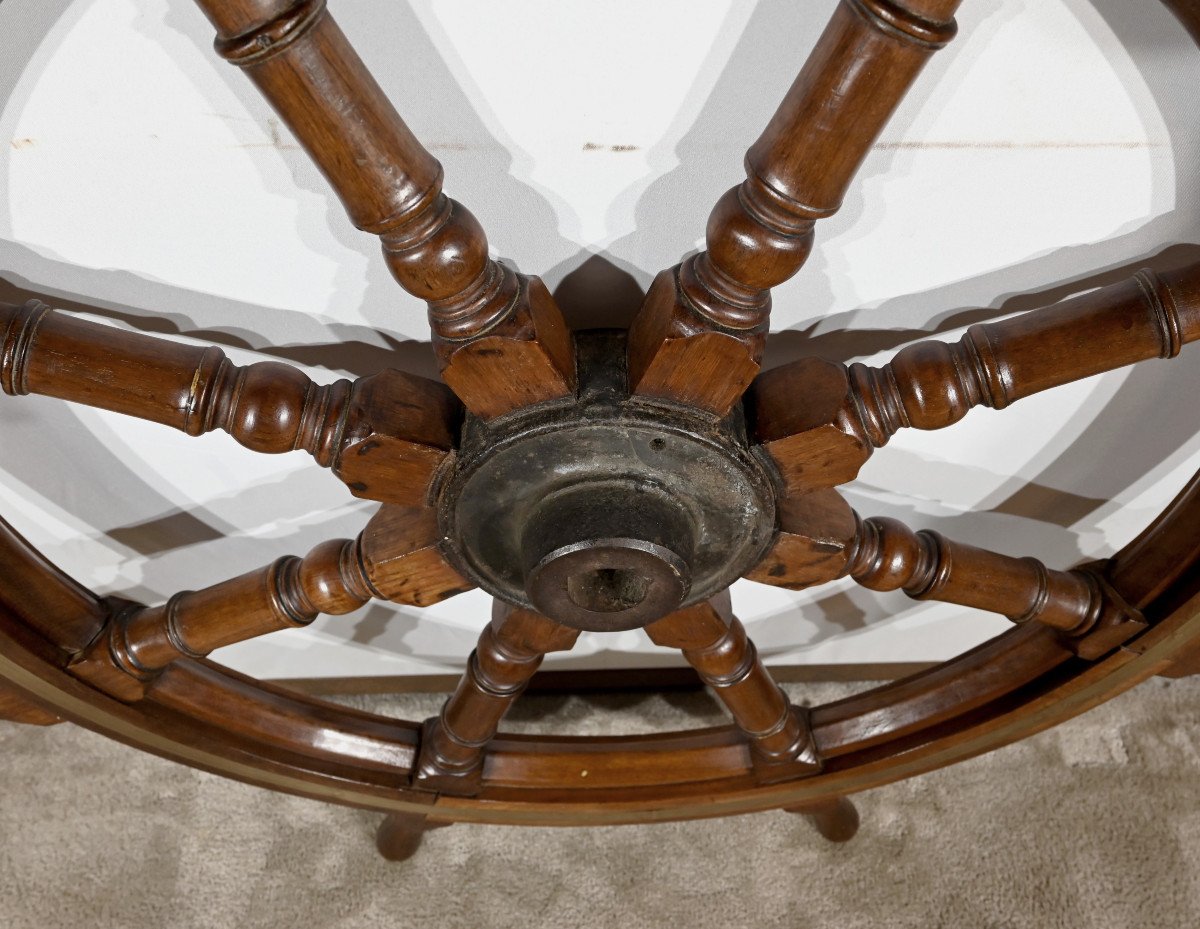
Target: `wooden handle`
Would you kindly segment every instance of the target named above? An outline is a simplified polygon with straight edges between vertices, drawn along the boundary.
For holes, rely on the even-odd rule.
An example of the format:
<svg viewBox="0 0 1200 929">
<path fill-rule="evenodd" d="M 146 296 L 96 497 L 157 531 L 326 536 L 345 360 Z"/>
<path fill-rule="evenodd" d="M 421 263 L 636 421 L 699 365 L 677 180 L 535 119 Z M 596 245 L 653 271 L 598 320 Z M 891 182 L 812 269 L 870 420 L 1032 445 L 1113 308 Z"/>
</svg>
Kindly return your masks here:
<svg viewBox="0 0 1200 929">
<path fill-rule="evenodd" d="M 724 194 L 708 218 L 706 250 L 656 278 L 631 329 L 629 348 L 630 384 L 636 393 L 692 404 L 725 416 L 758 372 L 769 322 L 771 289 L 794 276 L 811 253 L 815 220 L 836 212 L 851 180 L 875 140 L 931 55 L 955 35 L 953 16 L 960 0 L 842 0 L 813 52 L 760 138 L 750 147 L 745 162 L 747 179 Z"/>
<path fill-rule="evenodd" d="M 1147 627 L 1141 614 L 1122 600 L 1105 581 L 1101 570 L 1054 571 L 1035 558 L 1016 558 L 946 539 L 942 534 L 927 530 L 916 532 L 894 519 L 874 518 L 862 521 L 856 550 L 849 560 L 847 573 L 866 588 L 883 591 L 901 589 L 912 598 L 953 603 L 1004 615 L 1016 624 L 1035 622 L 1062 631 L 1082 657 L 1095 658 Z"/>
<path fill-rule="evenodd" d="M 578 638 L 579 630 L 568 628 L 529 610 L 515 609 L 498 603 L 495 615 L 480 637 L 468 661 L 468 668 L 437 718 L 428 720 L 423 727 L 420 754 L 413 776 L 413 786 L 455 795 L 470 796 L 479 791 L 484 753 L 506 711 L 526 687 L 547 652 L 569 650 Z"/>
<path fill-rule="evenodd" d="M 331 540 L 316 547 L 303 558 L 288 556 L 262 568 L 198 591 L 179 593 L 161 605 L 149 607 L 119 599 L 108 600 L 109 616 L 98 625 L 89 645 L 69 665 L 73 673 L 112 695 L 129 702 L 140 699 L 161 670 L 182 657 L 197 658 L 225 646 L 279 630 L 306 625 L 320 614 L 339 615 L 355 611 L 373 598 L 420 606 L 435 604 L 471 587 L 443 558 L 437 546 L 440 536 L 435 512 L 428 509 L 383 506 L 357 540 Z"/>
<path fill-rule="evenodd" d="M 516 275 L 489 259 L 487 240 L 474 216 L 442 194 L 442 166 L 417 140 L 364 65 L 321 0 L 305 0 L 293 4 L 197 0 L 217 29 L 216 49 L 220 55 L 247 73 L 336 191 L 354 225 L 383 237 L 390 268 L 403 288 L 429 303 L 435 331 L 447 339 L 461 338 L 494 324 L 517 298 Z"/>
<path fill-rule="evenodd" d="M 246 72 L 329 181 L 356 226 L 381 237 L 388 266 L 401 287 L 428 304 L 430 322 L 447 381 L 466 405 L 480 416 L 493 417 L 525 404 L 567 396 L 574 387 L 573 346 L 557 307 L 539 279 L 522 277 L 490 257 L 486 236 L 472 213 L 442 192 L 443 169 L 407 127 L 320 0 L 289 3 L 260 0 L 196 0 L 217 30 L 216 51 Z M 490 340 L 483 350 L 455 360 L 461 349 L 480 339 Z"/>
<path fill-rule="evenodd" d="M 761 136 L 749 149 L 745 161 L 747 180 L 724 195 L 710 217 L 707 232 L 707 251 L 684 265 L 680 281 L 687 298 L 715 323 L 736 329 L 763 323 L 769 311 L 769 290 L 793 276 L 809 256 L 814 221 L 836 213 L 852 180 L 874 142 L 934 51 L 948 43 L 957 31 L 952 17 L 958 2 L 891 2 L 887 0 L 842 0 L 805 65 Z"/>
<path fill-rule="evenodd" d="M 34 300 L 20 307 L 0 304 L 0 388 L 12 395 L 36 393 L 161 423 L 195 437 L 220 428 L 245 447 L 262 454 L 306 450 L 322 467 L 331 467 L 356 496 L 402 505 L 424 505 L 433 475 L 453 446 L 461 411 L 449 389 L 433 381 L 391 370 L 352 383 L 345 379 L 320 387 L 294 367 L 274 361 L 237 367 L 217 347 L 195 347 L 81 320 Z"/>
<path fill-rule="evenodd" d="M 1032 394 L 1144 360 L 1176 357 L 1184 344 L 1200 338 L 1200 263 L 1169 272 L 1140 271 L 1130 280 L 1070 299 L 1051 307 L 1022 314 L 1000 322 L 972 326 L 960 342 L 922 341 L 904 348 L 882 369 L 853 364 L 850 369 L 852 389 L 861 411 L 863 427 L 872 444 L 880 447 L 900 428 L 939 429 L 958 421 L 974 406 L 983 405 L 999 409 Z"/>
<path fill-rule="evenodd" d="M 317 386 L 297 368 L 275 362 L 262 362 L 244 368 L 233 365 L 219 348 L 190 346 L 82 320 L 32 300 L 20 307 L 0 304 L 0 386 L 9 395 L 40 394 L 124 414 L 169 426 L 195 436 L 221 428 L 246 447 L 259 452 L 276 453 L 304 448 L 326 467 L 333 462 L 338 424 L 350 394 L 350 382 L 343 380 L 327 387 Z"/>
<path fill-rule="evenodd" d="M 72 673 L 116 697 L 130 702 L 140 699 L 159 671 L 182 657 L 201 658 L 216 649 L 282 629 L 307 625 L 321 613 L 337 615 L 355 611 L 374 595 L 360 565 L 356 542 L 336 539 L 319 546 L 303 558 L 286 557 L 264 568 L 198 591 L 178 594 L 162 605 L 147 608 L 128 603 L 118 607 L 105 630 L 91 647 L 70 664 Z"/>
<path fill-rule="evenodd" d="M 843 365 L 810 356 L 772 370 L 756 378 L 747 399 L 756 440 L 775 462 L 791 495 L 852 481 L 875 448 L 882 447 L 899 428 L 939 429 L 959 421 L 975 405 L 1003 408 L 1025 396 L 1148 359 L 1176 357 L 1186 343 L 1200 339 L 1200 263 L 1168 272 L 1142 271 L 1129 280 L 996 323 L 972 326 L 960 342 L 922 341 L 904 348 L 885 366 Z"/>
<path fill-rule="evenodd" d="M 817 773 L 821 767 L 806 716 L 790 703 L 762 663 L 742 624 L 730 611 L 727 595 L 719 601 L 704 602 L 665 617 L 646 627 L 647 635 L 658 645 L 680 649 L 705 683 L 711 687 L 750 742 L 758 778 L 762 784 Z"/>
</svg>

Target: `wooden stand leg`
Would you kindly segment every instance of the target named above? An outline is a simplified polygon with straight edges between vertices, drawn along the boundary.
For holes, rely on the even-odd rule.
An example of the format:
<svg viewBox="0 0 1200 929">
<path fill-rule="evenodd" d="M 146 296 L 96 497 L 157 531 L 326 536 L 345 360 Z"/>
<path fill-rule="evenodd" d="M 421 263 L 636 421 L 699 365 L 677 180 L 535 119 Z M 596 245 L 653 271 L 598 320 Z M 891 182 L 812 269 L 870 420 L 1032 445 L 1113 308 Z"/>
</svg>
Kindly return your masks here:
<svg viewBox="0 0 1200 929">
<path fill-rule="evenodd" d="M 0 720 L 35 725 L 47 726 L 62 723 L 62 719 L 40 705 L 35 703 L 16 687 L 0 679 Z"/>
<path fill-rule="evenodd" d="M 815 804 L 797 807 L 785 808 L 787 812 L 803 815 L 814 828 L 828 841 L 840 843 L 850 840 L 857 832 L 860 821 L 858 811 L 851 801 L 843 796 L 835 799 Z"/>
<path fill-rule="evenodd" d="M 1168 667 L 1159 673 L 1159 676 L 1169 678 L 1182 678 L 1196 675 L 1200 675 L 1200 646 L 1185 648 L 1176 653 Z"/>
<path fill-rule="evenodd" d="M 426 831 L 451 825 L 451 823 L 432 820 L 421 814 L 393 813 L 387 815 L 380 824 L 376 833 L 376 846 L 381 855 L 387 860 L 396 862 L 408 860 L 417 852 Z"/>
</svg>

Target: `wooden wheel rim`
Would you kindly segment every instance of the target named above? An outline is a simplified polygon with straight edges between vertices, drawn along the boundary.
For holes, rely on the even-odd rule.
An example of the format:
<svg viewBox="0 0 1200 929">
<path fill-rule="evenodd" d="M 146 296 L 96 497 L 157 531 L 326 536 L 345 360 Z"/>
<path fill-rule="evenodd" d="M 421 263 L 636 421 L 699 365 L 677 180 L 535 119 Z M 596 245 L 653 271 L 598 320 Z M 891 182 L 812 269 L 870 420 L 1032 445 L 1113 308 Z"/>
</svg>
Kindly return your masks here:
<svg viewBox="0 0 1200 929">
<path fill-rule="evenodd" d="M 1147 532 L 1117 556 L 1126 565 L 1130 586 L 1153 586 L 1155 593 L 1142 606 L 1154 626 L 1132 643 L 1096 664 L 1075 659 L 1047 630 L 1020 626 L 935 669 L 817 709 L 813 726 L 820 747 L 836 760 L 822 774 L 766 788 L 754 784 L 743 739 L 733 726 L 644 737 L 501 738 L 491 747 L 494 756 L 522 770 L 533 787 L 524 790 L 485 778 L 485 789 L 477 798 L 457 798 L 404 789 L 415 754 L 419 726 L 348 710 L 262 684 L 206 661 L 176 662 L 148 698 L 132 707 L 109 698 L 55 667 L 44 642 L 33 639 L 21 616 L 8 608 L 0 610 L 0 674 L 72 721 L 155 754 L 272 789 L 378 810 L 437 810 L 438 817 L 481 822 L 582 825 L 707 817 L 790 806 L 870 788 L 963 760 L 1050 727 L 1111 698 L 1168 666 L 1173 655 L 1200 639 L 1200 581 L 1195 554 L 1167 578 L 1144 552 L 1149 537 L 1186 533 L 1200 518 L 1200 480 L 1195 480 Z M 278 740 L 292 749 L 269 758 L 207 724 L 196 710 L 218 693 L 256 715 L 266 729 L 290 720 L 304 737 Z M 679 769 L 673 762 L 684 754 L 694 757 L 697 779 L 646 790 L 635 786 L 595 788 L 604 771 L 604 755 L 623 743 L 659 759 L 662 770 Z M 978 705 L 965 698 L 952 718 L 927 710 L 896 732 L 881 731 L 878 720 L 903 700 L 917 700 L 949 686 L 970 694 L 966 681 L 993 697 Z M 38 570 L 40 583 L 76 594 L 79 588 L 39 559 L 11 532 L 0 537 L 0 551 L 8 564 L 17 557 Z M 563 769 L 557 755 L 582 750 L 591 752 L 591 786 L 580 787 L 579 769 Z M 1024 671 L 998 683 L 986 680 L 1002 656 L 1017 656 Z M 355 759 L 348 752 L 315 751 L 313 746 L 341 742 L 348 746 L 359 740 Z M 950 674 L 966 664 L 974 675 Z M 840 731 L 844 744 L 832 743 Z"/>
<path fill-rule="evenodd" d="M 829 763 L 821 774 L 764 787 L 754 779 L 746 742 L 734 726 L 632 738 L 500 737 L 491 744 L 479 796 L 461 798 L 407 788 L 419 738 L 419 725 L 377 717 L 309 699 L 249 679 L 204 660 L 183 659 L 168 668 L 145 699 L 130 706 L 113 699 L 63 671 L 56 649 L 33 631 L 35 617 L 0 600 L 0 676 L 75 723 L 171 759 L 273 789 L 363 807 L 436 813 L 437 817 L 469 821 L 579 825 L 703 817 L 797 805 L 866 789 L 953 763 L 1048 728 L 1118 694 L 1169 665 L 1172 656 L 1200 638 L 1200 544 L 1189 527 L 1200 526 L 1200 481 L 1194 480 L 1150 528 L 1115 557 L 1114 588 L 1150 620 L 1151 629 L 1097 663 L 1075 657 L 1049 629 L 1022 626 L 928 672 L 813 711 L 816 743 Z M 22 567 L 25 581 L 42 587 L 62 607 L 54 621 L 72 624 L 70 603 L 83 612 L 98 608 L 98 600 L 45 562 L 14 533 L 0 525 L 0 565 Z M 219 705 L 237 706 L 271 750 L 264 752 L 252 739 L 224 732 L 204 708 Z M 1164 538 L 1180 540 L 1190 555 L 1164 566 L 1157 554 Z M 1176 11 L 1191 29 L 1200 27 L 1200 7 L 1178 2 Z M 943 695 L 952 692 L 958 697 L 954 712 L 944 710 Z M 672 781 L 653 780 L 672 771 Z"/>
</svg>

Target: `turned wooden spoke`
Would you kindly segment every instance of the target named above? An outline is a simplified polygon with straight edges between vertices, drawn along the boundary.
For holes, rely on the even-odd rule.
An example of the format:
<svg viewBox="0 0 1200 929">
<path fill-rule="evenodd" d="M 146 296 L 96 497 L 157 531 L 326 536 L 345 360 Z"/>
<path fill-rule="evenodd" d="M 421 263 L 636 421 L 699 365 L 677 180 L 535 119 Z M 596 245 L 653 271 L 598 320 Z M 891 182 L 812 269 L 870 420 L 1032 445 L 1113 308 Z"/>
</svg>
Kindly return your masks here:
<svg viewBox="0 0 1200 929">
<path fill-rule="evenodd" d="M 866 434 L 873 445 L 882 446 L 899 428 L 938 429 L 958 421 L 976 404 L 1001 409 L 1032 394 L 1145 360 L 1178 356 L 1184 344 L 1200 339 L 1200 264 L 1162 273 L 1145 268 L 1129 280 L 997 323 L 972 326 L 958 343 L 920 342 L 901 350 L 893 360 L 878 370 L 859 364 L 850 366 L 852 389 Z"/>
<path fill-rule="evenodd" d="M 233 364 L 219 348 L 190 346 L 87 321 L 32 300 L 22 306 L 0 304 L 0 386 L 9 395 L 40 394 L 133 416 L 176 428 L 194 437 L 220 428 L 245 447 L 263 454 L 305 450 L 322 466 L 331 468 L 356 496 L 397 504 L 425 504 L 433 474 L 452 447 L 461 409 L 450 391 L 434 381 L 392 370 L 355 381 L 342 380 L 320 387 L 295 367 L 276 362 L 260 362 L 242 368 Z"/>
<path fill-rule="evenodd" d="M 539 278 L 522 276 L 489 257 L 487 240 L 474 215 L 442 192 L 442 167 L 410 132 L 320 0 L 196 0 L 217 30 L 217 52 L 247 73 L 331 183 L 356 226 L 381 237 L 388 266 L 401 287 L 427 303 L 436 346 L 446 380 L 471 411 L 488 418 L 531 403 L 566 396 L 573 390 L 574 366 L 570 335 L 552 298 Z"/>
<path fill-rule="evenodd" d="M 1174 358 L 1186 343 L 1200 339 L 1200 263 L 1168 272 L 1141 271 L 1129 280 L 995 323 L 972 326 L 960 342 L 922 341 L 907 347 L 881 369 L 855 364 L 848 367 L 810 357 L 760 375 L 750 393 L 756 437 L 776 462 L 790 490 L 836 485 L 853 479 L 868 456 L 901 428 L 939 429 L 959 421 L 975 405 L 1000 408 L 1038 392 L 1152 358 Z"/>
<path fill-rule="evenodd" d="M 770 289 L 791 278 L 805 262 L 812 248 L 814 222 L 837 211 L 851 180 L 883 128 L 931 55 L 955 35 L 953 15 L 962 0 L 842 0 L 813 52 L 761 137 L 748 151 L 745 162 L 748 179 L 725 194 L 710 216 L 706 238 L 707 250 L 657 277 L 630 332 L 630 381 L 637 393 L 689 402 L 725 414 L 757 373 L 769 322 Z"/>
<path fill-rule="evenodd" d="M 420 754 L 413 776 L 413 787 L 469 797 L 480 791 L 485 749 L 495 735 L 501 719 L 529 682 L 548 652 L 570 650 L 578 637 L 579 630 L 565 627 L 532 611 L 510 607 L 497 601 L 493 617 L 482 633 L 456 689 L 444 705 L 439 716 L 426 722 L 422 730 Z"/>
<path fill-rule="evenodd" d="M 901 589 L 913 598 L 949 602 L 1002 614 L 1016 623 L 1036 622 L 1059 630 L 1081 657 L 1097 658 L 1145 628 L 1145 619 L 1116 592 L 1106 576 L 1107 564 L 1095 564 L 1066 571 L 1051 570 L 1035 558 L 1016 558 L 956 542 L 928 529 L 915 532 L 896 520 L 885 518 L 860 519 L 834 490 L 823 490 L 782 501 L 777 541 L 763 561 L 745 577 L 755 581 L 799 590 L 848 574 L 865 587 L 881 591 Z"/>
<path fill-rule="evenodd" d="M 760 781 L 767 783 L 818 772 L 822 764 L 815 750 L 806 712 L 792 705 L 766 669 L 740 621 L 731 613 L 728 592 L 719 597 L 676 612 L 646 627 L 647 634 L 657 645 L 681 649 L 687 660 L 725 705 L 736 723 L 749 740 L 756 773 Z"/>
<path fill-rule="evenodd" d="M 1105 577 L 1103 563 L 1062 571 L 1050 569 L 1033 557 L 1015 558 L 950 540 L 931 530 L 914 531 L 897 520 L 875 517 L 861 522 L 855 548 L 848 559 L 847 573 L 866 588 L 882 591 L 901 589 L 915 599 L 945 601 L 1000 614 L 1019 624 L 1036 622 L 1060 631 L 1076 653 L 1087 659 L 1098 658 L 1146 628 L 1145 618 L 1115 591 Z"/>
<path fill-rule="evenodd" d="M 221 647 L 283 629 L 305 626 L 322 613 L 343 614 L 359 609 L 372 597 L 372 590 L 360 564 L 356 542 L 349 540 L 334 540 L 318 546 L 303 558 L 285 557 L 264 568 L 198 591 L 177 594 L 161 606 L 146 607 L 119 601 L 113 602 L 113 614 L 99 637 L 69 666 L 73 674 L 125 701 L 140 700 L 158 673 L 179 658 L 200 658 Z"/>
<path fill-rule="evenodd" d="M 147 607 L 117 599 L 109 601 L 110 617 L 88 648 L 71 660 L 72 673 L 122 700 L 139 700 L 161 670 L 180 658 L 201 658 L 213 650 L 275 631 L 308 625 L 320 614 L 339 615 L 354 612 L 374 597 L 414 605 L 431 605 L 470 587 L 442 558 L 437 549 L 437 529 L 431 511 L 385 506 L 358 540 L 334 540 L 319 545 L 303 558 L 287 556 L 266 567 L 198 591 L 179 593 L 162 605 Z"/>
</svg>

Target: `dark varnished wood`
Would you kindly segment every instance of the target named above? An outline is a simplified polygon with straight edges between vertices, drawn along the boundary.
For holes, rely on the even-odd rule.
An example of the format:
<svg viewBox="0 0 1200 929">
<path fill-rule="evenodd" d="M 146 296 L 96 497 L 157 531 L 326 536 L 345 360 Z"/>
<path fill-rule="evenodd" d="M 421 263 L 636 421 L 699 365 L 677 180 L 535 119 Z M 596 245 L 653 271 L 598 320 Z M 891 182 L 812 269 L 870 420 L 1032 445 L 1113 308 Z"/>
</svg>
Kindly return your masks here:
<svg viewBox="0 0 1200 929">
<path fill-rule="evenodd" d="M 390 813 L 380 823 L 376 833 L 376 848 L 387 861 L 400 862 L 410 859 L 418 850 L 425 833 L 431 830 L 451 825 L 451 823 L 436 820 L 419 814 L 405 813 Z"/>
<path fill-rule="evenodd" d="M 488 418 L 525 405 L 571 394 L 574 381 L 573 347 L 561 314 L 541 280 L 520 275 L 490 257 L 483 228 L 467 209 L 442 193 L 443 169 L 408 129 L 320 0 L 196 0 L 217 30 L 216 50 L 248 75 L 330 182 L 355 226 L 380 236 L 390 272 L 405 290 L 426 302 L 444 379 L 471 411 Z"/>
<path fill-rule="evenodd" d="M 961 0 L 843 0 L 769 125 L 745 156 L 746 180 L 723 196 L 708 219 L 706 250 L 657 276 L 631 329 L 629 351 L 631 384 L 637 393 L 681 401 L 725 414 L 757 374 L 769 322 L 771 289 L 795 275 L 812 251 L 814 222 L 837 211 L 852 178 L 877 137 L 932 53 L 950 40 L 956 31 L 952 16 Z"/>
<path fill-rule="evenodd" d="M 0 520 L 0 607 L 6 607 L 26 617 L 31 632 L 48 645 L 47 654 L 76 654 L 96 638 L 105 623 L 107 611 L 92 593 L 59 572 L 18 533 L 6 521 Z"/>
<path fill-rule="evenodd" d="M 357 541 L 331 542 L 306 555 L 151 608 L 100 599 L 67 580 L 0 523 L 0 679 L 59 714 L 162 754 L 279 789 L 398 813 L 385 846 L 399 855 L 418 825 L 446 819 L 557 823 L 597 823 L 704 816 L 780 806 L 807 814 L 829 837 L 845 836 L 851 819 L 843 795 L 971 756 L 1067 718 L 1200 650 L 1200 491 L 1196 480 L 1145 533 L 1107 562 L 1065 571 L 963 545 L 886 520 L 859 520 L 829 487 L 853 477 L 863 455 L 898 428 L 947 426 L 975 403 L 997 405 L 1110 367 L 1174 353 L 1197 332 L 1191 272 L 1147 277 L 1030 316 L 973 330 L 958 346 L 913 346 L 879 371 L 810 361 L 758 381 L 750 401 L 755 430 L 784 478 L 776 544 L 751 577 L 800 588 L 847 573 L 868 586 L 1000 612 L 1023 623 L 1007 635 L 909 679 L 803 713 L 787 706 L 734 617 L 706 603 L 649 627 L 656 640 L 679 646 L 726 703 L 740 726 L 623 738 L 518 737 L 496 734 L 501 716 L 548 649 L 569 646 L 570 632 L 519 610 L 495 618 L 442 717 L 423 726 L 362 714 L 264 685 L 195 656 L 227 642 L 353 608 L 373 595 L 420 605 L 452 595 L 467 584 L 441 556 L 437 521 L 422 491 L 380 511 Z M 397 119 L 318 1 L 204 0 L 224 55 L 247 68 L 333 181 L 357 224 L 381 235 L 396 278 L 428 301 L 448 382 L 485 418 L 570 391 L 569 342 L 545 290 L 490 260 L 479 226 L 441 192 L 440 170 Z M 844 0 L 811 62 L 747 160 L 748 180 L 717 205 L 706 252 L 655 283 L 630 345 L 634 382 L 642 393 L 723 411 L 755 372 L 771 282 L 804 260 L 814 220 L 832 211 L 874 136 L 930 52 L 952 34 L 953 0 Z M 136 368 L 104 386 L 92 332 L 69 337 L 28 308 L 7 310 L 1 365 L 9 392 L 45 374 L 48 386 L 135 407 L 180 396 L 179 368 L 153 347 L 138 348 Z M 250 446 L 295 442 L 311 401 L 329 408 L 359 396 L 367 413 L 357 480 L 371 493 L 400 480 L 381 463 L 398 391 L 380 384 L 343 400 L 277 371 L 254 366 L 230 378 L 219 408 L 246 408 L 229 420 Z M 1190 28 L 1200 30 L 1200 3 L 1174 4 Z M 806 733 L 805 749 L 777 750 L 797 725 Z"/>
<path fill-rule="evenodd" d="M 960 342 L 922 341 L 906 347 L 881 369 L 854 363 L 850 367 L 811 357 L 764 373 L 755 382 L 750 395 L 756 438 L 775 461 L 789 489 L 798 492 L 852 481 L 875 447 L 882 447 L 899 428 L 940 429 L 959 421 L 975 405 L 1001 409 L 1029 395 L 1152 358 L 1176 358 L 1185 344 L 1200 338 L 1200 265 L 1194 264 L 1170 271 L 1143 270 L 1129 280 L 996 323 L 972 326 Z"/>
<path fill-rule="evenodd" d="M 438 717 L 428 720 L 423 728 L 419 759 L 413 775 L 413 787 L 464 796 L 474 795 L 480 790 L 485 749 L 495 735 L 502 717 L 526 686 L 548 652 L 569 650 L 578 638 L 579 630 L 562 626 L 530 610 L 514 608 L 497 602 L 494 616 L 481 635 L 458 687 L 445 703 Z"/>
<path fill-rule="evenodd" d="M 1094 659 L 1146 629 L 1146 620 L 1116 589 L 1111 580 L 1116 562 L 1087 565 L 1067 572 L 1050 569 L 1035 558 L 1016 558 L 950 540 L 939 533 L 926 530 L 916 532 L 893 518 L 860 519 L 845 503 L 835 504 L 836 492 L 824 490 L 785 501 L 777 544 L 748 579 L 798 590 L 846 574 L 870 589 L 884 591 L 901 589 L 911 597 L 954 603 L 1004 615 L 1015 623 L 1038 622 L 1063 632 L 1079 656 Z"/>
<path fill-rule="evenodd" d="M 939 429 L 959 421 L 973 405 L 983 405 L 999 409 L 1032 394 L 1145 360 L 1176 358 L 1185 344 L 1200 338 L 1200 264 L 1166 272 L 1143 270 L 1129 280 L 997 323 L 972 326 L 958 343 L 921 342 L 905 348 L 882 370 L 855 364 L 850 369 L 854 392 L 871 444 L 881 445 L 899 428 Z"/>
<path fill-rule="evenodd" d="M 887 518 L 873 518 L 861 522 L 856 547 L 847 569 L 850 576 L 867 588 L 883 591 L 901 589 L 911 597 L 959 604 L 1004 615 L 1015 623 L 1038 622 L 1064 633 L 1076 654 L 1093 660 L 1146 629 L 1146 619 L 1110 586 L 1102 563 L 1065 572 L 1050 569 L 1035 558 L 1016 558 L 957 542 L 927 529 L 915 532 L 899 521 Z"/>
<path fill-rule="evenodd" d="M 761 782 L 766 783 L 818 773 L 822 763 L 816 752 L 806 712 L 792 705 L 762 663 L 742 624 L 732 613 L 729 596 L 720 597 L 674 613 L 646 627 L 646 633 L 657 645 L 679 649 L 705 682 L 725 705 L 750 744 L 756 772 Z"/>
<path fill-rule="evenodd" d="M 145 607 L 121 601 L 111 602 L 112 616 L 92 645 L 69 665 L 72 673 L 121 700 L 139 700 L 161 670 L 182 657 L 201 658 L 218 648 L 275 631 L 307 625 L 320 614 L 345 614 L 361 608 L 372 596 L 371 586 L 361 565 L 357 543 L 349 540 L 334 540 L 320 545 L 303 558 L 285 557 L 267 567 L 196 592 L 179 593 L 161 606 Z"/>
<path fill-rule="evenodd" d="M 210 661 L 184 658 L 171 663 L 156 680 L 152 691 L 138 706 L 156 718 L 164 714 L 206 733 L 206 737 L 231 740 L 244 751 L 261 753 L 275 759 L 304 754 L 320 772 L 354 772 L 351 776 L 390 788 L 404 780 L 415 762 L 419 725 L 359 711 L 294 692 L 285 687 L 259 681 Z"/>
<path fill-rule="evenodd" d="M 811 805 L 786 808 L 790 812 L 802 815 L 828 841 L 839 843 L 847 842 L 857 834 L 860 821 L 858 811 L 852 802 L 843 796 Z"/>
<path fill-rule="evenodd" d="M 47 709 L 14 686 L 0 680 L 0 720 L 40 726 L 54 725 L 63 721 L 61 717 Z"/>
<path fill-rule="evenodd" d="M 359 380 L 317 385 L 295 367 L 272 361 L 237 367 L 217 347 L 196 347 L 98 324 L 55 310 L 36 300 L 18 306 L 0 304 L 0 388 L 10 395 L 39 394 L 96 407 L 166 425 L 194 436 L 222 429 L 247 449 L 265 454 L 305 450 L 322 466 L 332 468 L 356 496 L 398 504 L 423 505 L 434 473 L 449 452 L 460 415 L 457 401 L 442 384 L 392 369 Z"/>
<path fill-rule="evenodd" d="M 165 667 L 182 658 L 200 659 L 219 648 L 282 629 L 306 626 L 320 614 L 342 615 L 359 609 L 374 597 L 416 605 L 432 605 L 469 587 L 442 559 L 435 546 L 438 533 L 430 511 L 383 507 L 383 520 L 375 518 L 359 540 L 331 540 L 316 547 L 303 558 L 287 556 L 266 567 L 202 590 L 177 594 L 161 606 L 147 607 L 117 599 L 107 601 L 108 620 L 87 648 L 70 662 L 71 672 L 121 700 L 140 700 Z M 393 531 L 379 530 L 384 523 Z"/>
</svg>

